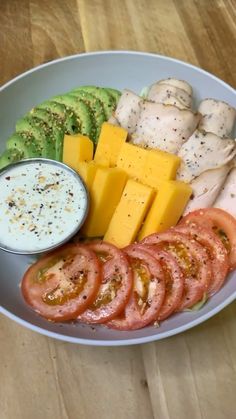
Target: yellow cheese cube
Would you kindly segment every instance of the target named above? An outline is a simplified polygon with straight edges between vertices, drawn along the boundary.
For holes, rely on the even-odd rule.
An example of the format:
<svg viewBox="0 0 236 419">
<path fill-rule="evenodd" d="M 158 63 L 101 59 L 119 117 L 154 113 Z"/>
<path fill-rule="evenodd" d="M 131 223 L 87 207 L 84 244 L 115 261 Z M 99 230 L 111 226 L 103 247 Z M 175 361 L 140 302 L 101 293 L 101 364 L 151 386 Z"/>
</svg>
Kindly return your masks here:
<svg viewBox="0 0 236 419">
<path fill-rule="evenodd" d="M 79 134 L 74 135 L 64 135 L 63 152 L 63 162 L 75 170 L 76 170 L 77 166 L 80 161 L 88 161 L 92 160 L 93 156 L 93 142 L 86 136 Z"/>
<path fill-rule="evenodd" d="M 139 235 L 139 240 L 141 240 L 145 237 L 153 233 L 157 232 L 161 232 L 176 224 L 181 216 L 186 205 L 191 195 L 192 191 L 191 187 L 187 184 L 183 182 L 170 180 L 171 181 L 164 181 L 158 192 L 144 223 Z"/>
<path fill-rule="evenodd" d="M 155 188 L 159 189 L 161 180 L 170 180 L 175 179 L 177 170 L 180 164 L 181 160 L 178 156 L 159 150 L 147 150 L 146 159 L 143 172 L 141 173 L 142 177 L 140 179 L 143 183 Z"/>
<path fill-rule="evenodd" d="M 126 142 L 121 148 L 117 161 L 117 166 L 125 170 L 130 177 L 138 180 L 143 183 L 156 189 L 159 189 L 163 180 L 170 180 L 175 178 L 177 169 L 180 164 L 180 158 L 172 154 L 159 150 L 145 149 Z"/>
<path fill-rule="evenodd" d="M 130 179 L 127 182 L 121 198 L 114 213 L 104 238 L 108 242 L 112 243 L 121 248 L 126 246 L 133 242 L 136 237 L 145 216 L 149 208 L 154 197 L 154 192 L 152 188 Z"/>
<path fill-rule="evenodd" d="M 116 165 L 117 159 L 120 149 L 122 145 L 126 141 L 128 132 L 124 128 L 110 124 L 106 122 L 102 124 L 101 131 L 98 142 L 94 158 L 96 162 L 102 165 L 112 167 Z"/>
<path fill-rule="evenodd" d="M 87 237 L 99 237 L 104 236 L 116 207 L 120 199 L 126 180 L 127 176 L 125 172 L 117 168 L 109 168 L 99 167 L 96 172 L 95 177 L 90 192 L 90 208 L 88 217 L 82 231 Z"/>
<path fill-rule="evenodd" d="M 95 160 L 97 164 L 101 165 L 100 166 L 109 168 L 110 166 L 110 161 L 108 157 L 109 156 L 103 155 L 105 156 L 100 156 L 100 158 Z"/>
<path fill-rule="evenodd" d="M 95 176 L 97 170 L 99 166 L 93 161 L 89 161 L 91 162 L 78 162 L 76 170 L 78 173 L 82 178 L 86 185 L 88 190 L 90 190 Z"/>
<path fill-rule="evenodd" d="M 144 167 L 147 157 L 148 150 L 142 148 L 138 146 L 134 145 L 130 143 L 124 143 L 121 148 L 117 161 L 117 166 L 124 170 L 127 174 L 129 176 L 135 179 L 139 180 L 143 178 Z"/>
</svg>

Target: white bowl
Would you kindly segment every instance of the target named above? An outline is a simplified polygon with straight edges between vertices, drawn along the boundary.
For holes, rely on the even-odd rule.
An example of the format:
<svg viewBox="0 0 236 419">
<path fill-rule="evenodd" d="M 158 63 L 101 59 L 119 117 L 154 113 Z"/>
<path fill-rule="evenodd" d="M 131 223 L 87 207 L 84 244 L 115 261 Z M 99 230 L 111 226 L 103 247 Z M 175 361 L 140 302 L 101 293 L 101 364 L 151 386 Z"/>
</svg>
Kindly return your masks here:
<svg viewBox="0 0 236 419">
<path fill-rule="evenodd" d="M 66 92 L 76 86 L 92 84 L 103 86 L 108 86 L 120 89 L 128 88 L 139 93 L 142 88 L 162 78 L 173 77 L 186 80 L 193 86 L 196 106 L 204 97 L 211 97 L 224 100 L 236 108 L 236 93 L 234 89 L 214 76 L 189 64 L 170 58 L 153 54 L 123 51 L 108 51 L 77 55 L 57 60 L 33 69 L 21 75 L 0 88 L 0 118 L 1 140 L 0 147 L 3 151 L 5 140 L 14 130 L 16 120 L 35 105 L 54 95 Z M 151 326 L 140 330 L 128 332 L 113 331 L 99 326 L 94 327 L 78 324 L 56 324 L 47 321 L 37 315 L 24 303 L 19 286 L 21 278 L 28 265 L 34 261 L 34 257 L 15 255 L 0 250 L 0 264 L 1 268 L 0 283 L 0 312 L 24 326 L 45 335 L 70 342 L 93 345 L 125 345 L 143 343 L 162 339 L 181 332 L 201 323 L 216 314 L 236 298 L 236 273 L 230 274 L 222 289 L 206 303 L 204 307 L 198 312 L 187 312 L 176 314 L 162 323 L 158 329 Z"/>
</svg>

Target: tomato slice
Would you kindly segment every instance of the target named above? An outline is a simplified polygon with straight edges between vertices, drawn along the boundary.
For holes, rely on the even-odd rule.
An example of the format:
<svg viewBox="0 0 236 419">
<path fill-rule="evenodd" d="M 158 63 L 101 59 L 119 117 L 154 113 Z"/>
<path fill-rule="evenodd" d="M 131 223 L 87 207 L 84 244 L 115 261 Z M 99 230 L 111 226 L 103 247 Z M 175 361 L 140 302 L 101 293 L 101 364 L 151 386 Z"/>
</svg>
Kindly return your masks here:
<svg viewBox="0 0 236 419">
<path fill-rule="evenodd" d="M 168 317 L 178 308 L 181 302 L 184 290 L 184 277 L 183 273 L 178 264 L 175 258 L 169 252 L 159 249 L 154 246 L 143 245 L 139 245 L 147 252 L 158 260 L 164 272 L 165 278 L 165 298 L 156 320 L 161 321 L 165 320 Z"/>
<path fill-rule="evenodd" d="M 116 247 L 116 246 L 104 241 L 100 240 L 96 241 L 94 241 L 86 245 L 95 252 L 97 256 L 103 263 L 112 259 L 113 258 L 117 258 L 119 259 L 123 254 L 121 250 Z"/>
<path fill-rule="evenodd" d="M 188 235 L 201 244 L 206 247 L 207 251 L 212 263 L 212 279 L 209 286 L 208 291 L 208 295 L 212 295 L 218 291 L 222 286 L 225 281 L 229 268 L 229 260 L 228 256 L 227 251 L 222 242 L 218 237 L 210 228 L 202 227 L 194 222 L 190 219 L 186 224 L 178 225 L 173 230 L 178 231 Z"/>
<path fill-rule="evenodd" d="M 128 256 L 134 273 L 134 288 L 129 302 L 125 308 L 124 313 L 120 316 L 107 323 L 108 327 L 120 330 L 134 330 L 142 328 L 147 325 L 156 320 L 163 303 L 165 295 L 165 284 L 163 271 L 159 262 L 141 247 L 137 245 L 130 245 L 125 250 Z"/>
<path fill-rule="evenodd" d="M 31 266 L 26 272 L 21 283 L 21 288 L 24 299 L 37 313 L 49 320 L 57 321 L 61 321 L 74 319 L 87 308 L 87 306 L 93 302 L 97 294 L 101 279 L 101 272 L 100 263 L 94 252 L 82 245 L 74 245 L 68 244 L 46 255 Z"/>
<path fill-rule="evenodd" d="M 89 306 L 86 311 L 79 316 L 78 320 L 88 323 L 104 323 L 120 314 L 129 300 L 133 284 L 133 274 L 126 255 L 125 253 L 114 246 L 104 242 L 95 242 L 87 246 L 93 250 L 103 263 L 102 270 L 102 281 L 96 298 L 92 305 Z"/>
<path fill-rule="evenodd" d="M 198 210 L 194 211 L 188 214 L 181 220 L 180 224 L 188 224 L 188 222 L 194 220 L 196 224 L 203 226 L 211 227 L 213 230 L 219 237 L 225 246 L 228 251 L 230 268 L 232 270 L 236 268 L 236 219 L 232 215 L 225 211 L 221 209 L 217 208 L 205 208 Z"/>
<path fill-rule="evenodd" d="M 153 234 L 145 238 L 141 243 L 158 246 L 158 248 L 163 248 L 172 254 L 180 265 L 180 267 L 184 273 L 184 291 L 181 304 L 178 308 L 179 311 L 190 307 L 202 299 L 204 292 L 206 292 L 210 283 L 212 275 L 212 268 L 210 260 L 205 249 L 201 245 L 182 233 L 169 229 L 168 231 L 158 234 Z"/>
</svg>

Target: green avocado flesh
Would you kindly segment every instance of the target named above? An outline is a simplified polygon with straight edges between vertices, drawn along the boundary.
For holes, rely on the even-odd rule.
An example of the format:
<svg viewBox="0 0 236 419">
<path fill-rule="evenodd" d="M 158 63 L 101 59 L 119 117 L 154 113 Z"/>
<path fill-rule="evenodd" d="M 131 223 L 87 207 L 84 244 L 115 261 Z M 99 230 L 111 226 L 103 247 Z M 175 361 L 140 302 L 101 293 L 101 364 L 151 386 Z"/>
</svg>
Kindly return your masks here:
<svg viewBox="0 0 236 419">
<path fill-rule="evenodd" d="M 72 91 L 69 96 L 74 97 L 78 100 L 83 101 L 90 109 L 93 118 L 94 124 L 92 131 L 92 139 L 96 144 L 100 133 L 101 126 L 104 121 L 106 121 L 106 116 L 104 108 L 103 103 L 92 94 L 84 92 L 85 91 Z"/>
<path fill-rule="evenodd" d="M 89 93 L 96 97 L 96 98 L 100 100 L 103 105 L 104 110 L 106 118 L 107 120 L 110 117 L 116 106 L 116 102 L 114 98 L 105 88 L 101 88 L 94 86 L 82 86 L 71 91 L 74 93 L 81 91 L 79 92 Z"/>
<path fill-rule="evenodd" d="M 0 157 L 0 169 L 1 169 L 10 164 L 20 160 L 24 157 L 20 151 L 14 148 L 12 149 L 8 149 L 3 152 Z"/>
<path fill-rule="evenodd" d="M 96 144 L 98 140 L 101 128 L 103 122 L 107 121 L 116 107 L 121 94 L 118 90 L 111 88 L 105 88 L 94 86 L 80 86 L 67 93 L 53 97 L 37 105 L 17 121 L 15 131 L 6 141 L 6 149 L 0 156 L 0 169 L 24 158 L 42 157 L 62 161 L 63 153 L 63 142 L 65 134 L 73 135 L 79 133 L 86 135 Z"/>
<path fill-rule="evenodd" d="M 35 116 L 29 114 L 17 121 L 16 128 L 16 132 L 24 132 L 34 136 L 36 140 L 39 151 L 42 157 L 49 158 L 55 158 L 55 148 L 54 141 L 52 135 L 52 130 L 48 124 L 41 119 Z"/>
<path fill-rule="evenodd" d="M 64 104 L 67 108 L 68 109 L 72 109 L 76 116 L 78 123 L 80 127 L 80 132 L 84 135 L 88 135 L 86 136 L 91 137 L 92 131 L 93 133 L 94 122 L 92 113 L 90 108 L 86 103 L 81 100 L 78 100 L 74 97 L 69 94 L 65 95 L 63 95 L 54 97 L 53 100 L 59 103 L 60 103 Z"/>
<path fill-rule="evenodd" d="M 79 127 L 75 113 L 71 110 L 68 110 L 65 105 L 56 102 L 52 100 L 49 100 L 44 102 L 37 106 L 38 109 L 46 109 L 47 111 L 52 113 L 64 126 L 65 133 L 71 135 L 75 134 L 79 132 Z"/>
</svg>

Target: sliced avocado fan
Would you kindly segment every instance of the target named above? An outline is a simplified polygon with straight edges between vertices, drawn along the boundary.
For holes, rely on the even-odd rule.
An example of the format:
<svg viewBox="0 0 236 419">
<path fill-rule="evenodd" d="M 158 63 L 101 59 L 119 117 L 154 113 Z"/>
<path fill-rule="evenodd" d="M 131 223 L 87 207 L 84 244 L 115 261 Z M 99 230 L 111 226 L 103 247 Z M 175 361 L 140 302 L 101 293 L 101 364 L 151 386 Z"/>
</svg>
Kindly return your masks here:
<svg viewBox="0 0 236 419">
<path fill-rule="evenodd" d="M 90 108 L 85 102 L 81 100 L 77 100 L 77 98 L 69 94 L 65 94 L 67 95 L 62 95 L 54 97 L 53 101 L 64 104 L 69 111 L 70 109 L 75 113 L 79 127 L 79 131 L 81 134 L 86 135 L 92 139 L 93 139 L 93 136 L 95 128 L 95 124 L 92 113 Z"/>
<path fill-rule="evenodd" d="M 105 88 L 94 86 L 81 86 L 68 93 L 56 96 L 39 104 L 16 122 L 16 131 L 6 140 L 6 149 L 0 156 L 0 168 L 24 158 L 43 157 L 62 161 L 63 151 L 63 144 L 64 134 L 72 135 L 78 133 L 86 135 L 96 144 L 98 140 L 102 123 L 109 119 L 116 107 L 121 94 L 118 90 L 111 88 Z"/>
<path fill-rule="evenodd" d="M 56 116 L 60 124 L 64 125 L 64 129 L 66 134 L 72 135 L 78 133 L 79 129 L 79 127 L 75 113 L 70 109 L 68 110 L 66 106 L 62 103 L 58 103 L 52 100 L 48 100 L 36 106 L 38 107 L 35 108 L 44 109 Z"/>
<path fill-rule="evenodd" d="M 80 91 L 86 93 L 84 94 L 89 93 L 93 95 L 102 102 L 104 109 L 106 119 L 109 119 L 116 106 L 116 102 L 112 95 L 105 89 L 94 86 L 82 86 L 72 90 L 73 93 Z"/>
<path fill-rule="evenodd" d="M 20 160 L 24 157 L 22 153 L 18 150 L 14 148 L 12 149 L 8 149 L 3 152 L 0 157 L 0 169 L 1 169 L 10 164 Z"/>
<path fill-rule="evenodd" d="M 103 103 L 92 94 L 88 93 L 87 92 L 78 90 L 79 91 L 72 91 L 69 96 L 73 96 L 74 97 L 78 100 L 82 100 L 88 106 L 89 106 L 93 116 L 94 123 L 93 140 L 96 144 L 99 137 L 100 132 L 102 123 L 106 121 L 106 117 L 103 105 Z"/>
</svg>

